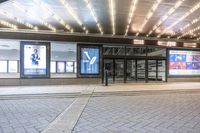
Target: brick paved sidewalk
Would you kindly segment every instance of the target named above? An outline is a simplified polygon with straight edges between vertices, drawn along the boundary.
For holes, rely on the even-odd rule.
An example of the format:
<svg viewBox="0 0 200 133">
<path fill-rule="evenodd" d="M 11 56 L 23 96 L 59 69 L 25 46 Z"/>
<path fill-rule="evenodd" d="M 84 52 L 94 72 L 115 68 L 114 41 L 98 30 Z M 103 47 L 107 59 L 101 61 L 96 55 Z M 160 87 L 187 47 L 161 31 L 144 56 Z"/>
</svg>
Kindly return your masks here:
<svg viewBox="0 0 200 133">
<path fill-rule="evenodd" d="M 97 97 L 91 98 L 87 106 L 74 129 L 73 133 L 130 133 L 158 133 L 156 132 L 163 133 L 200 133 L 200 93 L 195 94 L 172 94 L 156 95 L 134 96 L 121 96 L 101 97 Z"/>
<path fill-rule="evenodd" d="M 48 124 L 52 122 L 64 109 L 72 103 L 74 99 L 72 98 L 51 99 L 53 98 L 49 99 L 33 99 L 13 100 L 0 100 L 0 133 L 38 133 L 48 126 Z"/>
</svg>

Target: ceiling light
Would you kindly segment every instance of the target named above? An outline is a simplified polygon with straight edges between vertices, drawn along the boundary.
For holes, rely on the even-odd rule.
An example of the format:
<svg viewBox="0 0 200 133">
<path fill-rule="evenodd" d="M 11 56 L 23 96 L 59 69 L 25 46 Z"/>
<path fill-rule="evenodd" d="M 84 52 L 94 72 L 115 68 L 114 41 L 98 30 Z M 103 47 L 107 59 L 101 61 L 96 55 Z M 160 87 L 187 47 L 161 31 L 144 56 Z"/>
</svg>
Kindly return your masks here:
<svg viewBox="0 0 200 133">
<path fill-rule="evenodd" d="M 154 27 L 153 30 L 151 30 L 148 34 L 148 36 L 154 32 L 152 31 L 154 31 L 168 18 L 175 10 L 181 6 L 181 4 L 186 0 L 179 0 L 175 3 L 174 7 L 173 7 L 165 14 L 163 16 L 158 22 L 155 26 L 152 27 Z"/>
<path fill-rule="evenodd" d="M 8 27 L 13 28 L 11 29 L 17 30 L 18 29 L 17 26 L 18 25 L 12 24 L 4 20 L 0 20 L 0 24 L 1 24 Z"/>
<path fill-rule="evenodd" d="M 134 14 L 138 0 L 132 0 L 132 1 L 129 13 L 128 18 L 128 22 L 127 27 L 125 31 L 125 36 L 127 36 L 130 25 L 131 22 L 134 15 Z"/>
<path fill-rule="evenodd" d="M 65 8 L 75 20 L 82 28 L 84 31 L 88 33 L 89 32 L 85 26 L 84 27 L 83 23 L 73 10 L 72 8 L 69 4 L 67 0 L 60 0 L 60 1 L 63 5 Z"/>
<path fill-rule="evenodd" d="M 194 28 L 185 33 L 180 36 L 176 37 L 178 38 L 179 38 L 179 39 L 188 35 L 191 34 L 194 36 L 195 34 L 193 33 L 199 30 L 200 30 L 200 26 L 198 26 Z"/>
<path fill-rule="evenodd" d="M 165 34 L 167 31 L 171 29 L 180 22 L 194 12 L 200 8 L 200 2 L 197 4 L 191 9 L 187 12 L 180 18 L 173 23 L 169 26 L 162 32 L 161 31 L 161 35 Z"/>
<path fill-rule="evenodd" d="M 26 9 L 21 6 L 18 2 L 14 1 L 12 1 L 12 2 L 14 6 L 28 15 L 35 18 L 39 21 L 40 21 L 40 24 L 41 22 L 44 26 L 53 31 L 56 32 L 56 28 L 42 19 L 37 16 L 36 16 L 30 12 Z"/>
<path fill-rule="evenodd" d="M 69 24 L 68 24 L 59 16 L 53 11 L 51 10 L 49 6 L 40 0 L 33 0 L 34 2 L 46 12 L 50 15 L 62 25 L 68 30 L 71 32 L 72 30 L 73 32 L 73 30 Z"/>
<path fill-rule="evenodd" d="M 102 28 L 96 15 L 92 6 L 90 2 L 90 0 L 84 0 L 87 5 L 87 7 L 89 10 L 91 15 L 96 23 L 97 26 L 101 34 L 103 34 Z"/>
<path fill-rule="evenodd" d="M 26 22 L 19 18 L 14 16 L 10 13 L 3 11 L 5 12 L 0 12 L 0 14 L 1 14 L 7 17 L 16 21 L 21 24 L 25 25 L 25 26 L 34 30 L 38 30 L 38 27 L 31 24 L 27 22 Z"/>
<path fill-rule="evenodd" d="M 139 30 L 136 34 L 137 37 L 141 31 L 142 32 L 145 26 L 151 18 L 158 7 L 158 5 L 163 1 L 161 0 L 156 0 L 154 3 L 154 4 L 150 10 L 147 14 L 147 16 L 145 18 L 144 23 L 143 21 L 142 25 Z"/>
<path fill-rule="evenodd" d="M 113 34 L 114 36 L 116 31 L 115 30 L 115 5 L 114 1 L 116 0 L 109 0 L 110 9 L 110 13 L 112 25 Z"/>
</svg>

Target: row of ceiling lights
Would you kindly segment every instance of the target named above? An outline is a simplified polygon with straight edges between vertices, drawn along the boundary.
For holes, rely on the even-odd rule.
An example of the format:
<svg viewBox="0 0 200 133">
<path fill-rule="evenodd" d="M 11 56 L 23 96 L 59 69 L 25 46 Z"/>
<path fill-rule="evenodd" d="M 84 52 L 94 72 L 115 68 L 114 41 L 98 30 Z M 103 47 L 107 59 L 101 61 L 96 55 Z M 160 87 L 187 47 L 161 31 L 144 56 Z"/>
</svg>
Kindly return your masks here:
<svg viewBox="0 0 200 133">
<path fill-rule="evenodd" d="M 66 0 L 59 0 L 63 5 L 65 8 L 75 20 L 81 27 L 87 35 L 88 31 L 89 32 L 87 28 L 85 27 L 87 26 L 84 26 L 83 22 L 82 22 L 75 12 L 74 12 L 72 8 Z"/>
<path fill-rule="evenodd" d="M 100 33 L 103 35 L 103 30 L 101 25 L 98 19 L 97 18 L 96 13 L 95 13 L 93 8 L 90 2 L 90 0 L 84 0 L 87 5 L 88 10 L 89 8 L 90 13 L 94 20 L 98 28 Z"/>
<path fill-rule="evenodd" d="M 74 31 L 69 24 L 68 24 L 59 16 L 50 9 L 47 5 L 48 4 L 46 4 L 40 0 L 33 0 L 37 5 L 50 15 L 57 21 L 62 25 L 68 30 L 71 32 L 73 32 Z"/>
<path fill-rule="evenodd" d="M 181 4 L 186 0 L 179 0 L 175 3 L 174 7 L 173 7 L 159 20 L 156 25 L 154 25 L 152 30 L 148 32 L 150 33 L 147 34 L 147 37 L 151 35 L 153 32 L 154 31 L 156 31 L 159 27 L 171 14 L 175 12 L 175 10 L 181 6 Z"/>
<path fill-rule="evenodd" d="M 34 2 L 50 14 L 56 20 L 67 29 L 71 32 L 73 32 L 74 31 L 69 24 L 66 23 L 63 19 L 50 9 L 47 5 L 42 2 L 37 0 L 33 0 Z M 186 0 L 178 0 L 174 6 L 159 20 L 157 24 L 153 26 L 153 28 L 147 35 L 147 37 L 153 33 L 153 31 L 157 30 L 162 23 L 179 7 L 181 6 L 181 4 Z M 24 8 L 18 3 L 13 1 L 13 5 L 27 14 L 38 19 L 42 24 L 53 31 L 56 31 L 56 28 L 42 19 L 37 16 L 36 16 Z M 60 0 L 60 1 L 71 15 L 82 28 L 85 32 L 86 33 L 88 33 L 88 29 L 84 26 L 82 21 L 80 20 L 66 0 Z M 164 34 L 172 28 L 181 21 L 194 12 L 198 9 L 200 8 L 200 3 L 197 4 L 197 5 L 192 8 L 192 9 L 185 13 L 185 15 L 183 16 L 168 27 L 161 33 L 156 37 L 159 37 Z M 152 16 L 155 11 L 158 7 L 158 5 L 163 1 L 161 0 L 157 0 L 153 5 L 151 9 L 148 13 L 141 27 L 137 33 L 136 32 L 136 36 L 138 36 Z M 131 6 L 128 17 L 128 23 L 126 27 L 125 35 L 126 37 L 135 11 L 138 0 L 132 0 Z M 97 18 L 93 8 L 90 2 L 90 0 L 83 0 L 85 1 L 90 12 L 101 34 L 103 34 L 103 31 L 101 26 Z M 111 19 L 113 32 L 114 36 L 116 32 L 115 27 L 115 14 L 116 16 L 115 9 L 115 0 L 109 0 L 110 6 Z M 14 19 L 18 22 L 26 26 L 31 29 L 38 30 L 38 27 L 33 25 L 18 18 L 6 12 L 0 12 L 2 14 L 10 18 Z M 9 22 L 2 20 L 2 25 L 5 25 L 14 29 L 17 29 L 17 25 L 11 24 Z M 189 24 L 180 29 L 183 31 L 184 30 L 193 24 L 199 22 L 200 18 L 194 20 Z M 195 31 L 199 29 L 198 27 L 184 34 L 185 35 Z M 180 36 L 176 38 L 179 39 L 185 36 Z"/>
<path fill-rule="evenodd" d="M 116 33 L 115 26 L 115 5 L 114 0 L 109 0 L 110 13 L 112 26 L 113 35 L 117 34 Z"/>
<path fill-rule="evenodd" d="M 56 28 L 47 22 L 45 21 L 41 18 L 35 15 L 23 7 L 17 2 L 16 1 L 12 1 L 13 5 L 20 10 L 26 14 L 30 16 L 35 18 L 41 22 L 44 26 L 53 31 L 56 32 Z"/>
<path fill-rule="evenodd" d="M 143 21 L 142 25 L 139 30 L 136 34 L 136 36 L 140 35 L 138 34 L 142 32 L 145 26 L 151 18 L 158 7 L 159 5 L 162 1 L 163 0 L 156 0 L 153 5 L 149 12 L 148 12 L 146 17 L 145 18 L 144 23 Z"/>
<path fill-rule="evenodd" d="M 180 18 L 173 23 L 169 26 L 162 32 L 157 36 L 159 37 L 164 34 L 171 29 L 180 22 L 190 15 L 196 11 L 200 8 L 200 2 L 197 4 L 191 9 L 187 12 Z"/>
<path fill-rule="evenodd" d="M 29 23 L 24 21 L 21 19 L 17 17 L 16 17 L 10 13 L 3 11 L 4 12 L 0 12 L 0 14 L 5 16 L 11 19 L 16 21 L 21 24 L 24 25 L 29 28 L 34 30 L 38 30 L 38 27 L 33 25 Z"/>
<path fill-rule="evenodd" d="M 127 36 L 128 31 L 130 27 L 131 22 L 133 18 L 135 10 L 136 10 L 136 6 L 138 2 L 138 0 L 132 0 L 131 6 L 128 17 L 128 24 L 127 24 L 125 32 L 125 36 Z"/>
</svg>

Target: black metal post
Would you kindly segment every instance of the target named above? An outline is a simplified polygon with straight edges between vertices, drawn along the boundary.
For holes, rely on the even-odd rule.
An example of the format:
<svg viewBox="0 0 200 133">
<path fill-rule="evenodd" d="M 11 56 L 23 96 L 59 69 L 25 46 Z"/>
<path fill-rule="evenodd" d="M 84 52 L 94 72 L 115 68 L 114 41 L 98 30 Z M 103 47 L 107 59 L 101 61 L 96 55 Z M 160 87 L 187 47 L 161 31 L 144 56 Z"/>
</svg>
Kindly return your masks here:
<svg viewBox="0 0 200 133">
<path fill-rule="evenodd" d="M 105 70 L 105 86 L 108 86 L 108 70 Z"/>
</svg>

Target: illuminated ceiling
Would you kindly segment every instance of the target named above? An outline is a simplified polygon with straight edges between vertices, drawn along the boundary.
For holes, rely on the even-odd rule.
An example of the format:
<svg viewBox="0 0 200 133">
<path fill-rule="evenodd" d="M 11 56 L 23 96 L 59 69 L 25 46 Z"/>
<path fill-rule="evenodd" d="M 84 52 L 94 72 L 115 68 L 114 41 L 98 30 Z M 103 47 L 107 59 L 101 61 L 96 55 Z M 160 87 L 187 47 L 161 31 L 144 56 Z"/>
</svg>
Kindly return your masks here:
<svg viewBox="0 0 200 133">
<path fill-rule="evenodd" d="M 153 37 L 162 38 L 181 39 L 200 40 L 200 0 L 9 0 L 0 4 L 0 30 L 22 31 L 35 31 L 33 32 L 45 31 L 57 33 L 65 33 L 75 34 L 79 33 L 87 35 L 93 34 L 101 36 L 105 35 L 127 37 Z"/>
</svg>

